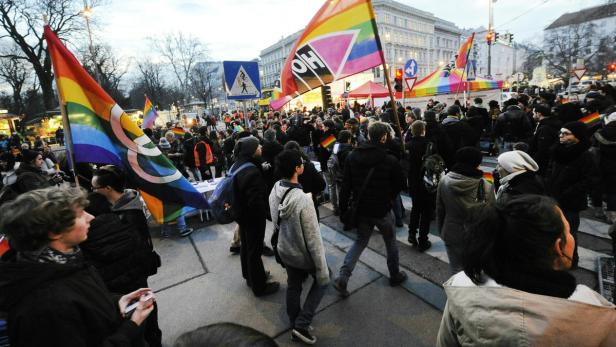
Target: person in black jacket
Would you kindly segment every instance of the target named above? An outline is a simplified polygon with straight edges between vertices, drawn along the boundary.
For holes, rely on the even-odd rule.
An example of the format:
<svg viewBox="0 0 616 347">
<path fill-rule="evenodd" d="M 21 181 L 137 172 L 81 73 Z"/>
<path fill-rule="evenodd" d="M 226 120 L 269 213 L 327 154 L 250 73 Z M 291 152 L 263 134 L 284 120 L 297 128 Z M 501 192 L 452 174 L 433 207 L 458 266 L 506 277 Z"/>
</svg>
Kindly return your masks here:
<svg viewBox="0 0 616 347">
<path fill-rule="evenodd" d="M 417 247 L 421 253 L 431 247 L 431 243 L 428 239 L 429 228 L 431 220 L 433 219 L 436 206 L 436 192 L 428 192 L 423 182 L 423 175 L 422 168 L 424 159 L 430 146 L 430 154 L 438 152 L 435 144 L 427 140 L 425 136 L 426 132 L 426 123 L 422 121 L 414 121 L 411 127 L 413 137 L 409 143 L 409 191 L 413 201 L 409 224 L 409 233 L 408 240 L 410 244 Z M 419 230 L 419 238 L 416 237 Z"/>
<path fill-rule="evenodd" d="M 348 296 L 347 283 L 360 256 L 367 245 L 375 225 L 383 236 L 387 251 L 387 264 L 390 275 L 390 285 L 395 286 L 400 284 L 406 280 L 407 274 L 399 269 L 399 260 L 392 215 L 392 202 L 403 187 L 403 179 L 400 164 L 394 156 L 387 153 L 384 147 L 388 138 L 389 126 L 382 122 L 375 122 L 368 127 L 369 142 L 358 147 L 348 155 L 345 164 L 345 172 L 340 197 L 340 207 L 342 216 L 350 208 L 349 203 L 351 196 L 356 199 L 357 215 L 357 227 L 358 237 L 347 254 L 338 276 L 334 282 L 334 287 L 341 296 Z M 360 193 L 362 187 L 368 178 L 367 184 L 364 191 Z"/>
<path fill-rule="evenodd" d="M 496 202 L 504 202 L 516 196 L 524 194 L 546 195 L 546 191 L 543 181 L 537 173 L 539 169 L 538 165 L 527 153 L 517 150 L 502 153 L 497 159 L 498 163 L 497 168 L 499 180 L 499 185 L 496 196 Z"/>
<path fill-rule="evenodd" d="M 547 172 L 550 156 L 550 150 L 554 144 L 558 143 L 560 128 L 562 124 L 560 120 L 556 117 L 553 117 L 549 106 L 545 104 L 538 104 L 534 106 L 535 117 L 537 121 L 537 125 L 532 138 L 531 137 L 529 153 L 538 165 L 539 169 L 538 174 L 543 175 Z"/>
<path fill-rule="evenodd" d="M 304 152 L 303 153 L 300 146 L 297 142 L 290 140 L 284 146 L 284 150 L 296 150 L 300 151 L 305 162 L 303 175 L 299 176 L 299 181 L 305 193 L 310 193 L 317 213 L 317 218 L 319 216 L 317 197 L 321 194 L 326 187 L 326 183 L 322 175 L 317 170 L 315 166 Z M 277 178 L 277 180 L 281 178 Z"/>
<path fill-rule="evenodd" d="M 611 236 L 614 243 L 614 250 L 616 253 L 616 111 L 606 115 L 605 120 L 606 126 L 593 134 L 599 149 L 599 167 L 602 181 L 603 189 L 606 198 L 607 206 L 606 212 L 608 223 L 612 224 L 609 230 Z"/>
<path fill-rule="evenodd" d="M 126 189 L 126 176 L 119 167 L 112 165 L 106 165 L 95 171 L 92 180 L 93 191 L 103 195 L 110 203 L 112 212 L 116 214 L 125 227 L 136 235 L 138 240 L 137 253 L 141 275 L 135 278 L 134 286 L 148 287 L 147 280 L 148 276 L 154 275 L 161 264 L 160 256 L 154 250 L 147 221 L 143 211 L 143 204 L 137 191 L 130 189 Z M 150 346 L 160 346 L 162 334 L 158 326 L 157 311 L 156 306 L 152 313 L 151 318 L 147 320 L 145 327 L 145 337 Z M 185 222 L 182 215 L 178 220 L 178 228 L 184 228 L 184 233 L 190 234 L 193 229 L 185 227 Z"/>
<path fill-rule="evenodd" d="M 194 152 L 194 148 L 196 144 L 196 138 L 192 136 L 191 132 L 186 132 L 184 135 L 184 140 L 182 144 L 183 148 L 183 165 L 189 169 L 193 176 L 194 180 L 198 182 L 202 181 L 202 177 L 200 172 L 198 168 L 196 167 L 195 163 Z"/>
<path fill-rule="evenodd" d="M 587 196 L 599 180 L 599 174 L 589 149 L 590 145 L 586 125 L 581 122 L 577 121 L 564 124 L 559 133 L 559 143 L 552 147 L 550 165 L 546 181 L 549 193 L 557 201 L 571 228 L 571 233 L 576 240 L 576 247 L 574 252 L 573 263 L 575 268 L 578 262 L 577 241 L 577 232 L 580 222 L 579 212 L 587 208 Z"/>
<path fill-rule="evenodd" d="M 442 125 L 443 129 L 447 136 L 451 145 L 451 150 L 450 154 L 443 158 L 450 169 L 454 164 L 453 160 L 454 156 L 453 154 L 460 148 L 468 146 L 475 146 L 479 140 L 479 134 L 475 133 L 474 129 L 464 120 L 460 120 L 461 112 L 458 106 L 452 105 L 447 110 L 447 117 L 443 120 Z"/>
<path fill-rule="evenodd" d="M 262 147 L 262 160 L 264 164 L 264 175 L 267 185 L 267 193 L 269 194 L 274 185 L 276 181 L 275 173 L 275 159 L 278 154 L 283 151 L 283 146 L 277 141 L 276 136 L 276 131 L 272 129 L 269 129 L 264 132 L 264 141 Z"/>
<path fill-rule="evenodd" d="M 0 311 L 8 312 L 8 327 L 9 343 L 13 346 L 35 347 L 48 346 L 147 346 L 140 327 L 154 309 L 153 298 L 147 301 L 141 297 L 152 289 L 143 288 L 122 297 L 111 295 L 95 269 L 85 263 L 79 246 L 88 236 L 89 224 L 93 217 L 84 210 L 87 200 L 83 191 L 74 188 L 62 189 L 53 187 L 25 193 L 12 202 L 5 204 L 0 212 L 0 228 L 5 231 L 11 243 L 11 250 L 5 254 L 0 262 Z M 124 313 L 129 303 L 135 300 L 141 300 L 129 319 Z"/>
<path fill-rule="evenodd" d="M 505 112 L 499 115 L 497 119 L 494 131 L 496 137 L 501 138 L 502 144 L 501 150 L 505 151 L 512 150 L 513 144 L 520 141 L 527 141 L 531 134 L 531 124 L 526 113 L 518 105 L 516 99 L 511 99 L 506 102 L 507 107 Z"/>
<path fill-rule="evenodd" d="M 234 154 L 236 161 L 233 167 L 238 167 L 245 163 L 249 162 L 254 165 L 245 169 L 236 178 L 235 184 L 237 199 L 240 203 L 238 222 L 241 243 L 240 252 L 242 275 L 256 296 L 261 296 L 273 294 L 279 289 L 279 282 L 268 282 L 262 259 L 266 224 L 266 220 L 269 214 L 268 196 L 266 192 L 267 187 L 261 166 L 261 160 L 262 149 L 258 139 L 253 136 L 239 138 L 235 145 Z"/>
<path fill-rule="evenodd" d="M 426 131 L 425 138 L 434 144 L 438 154 L 444 159 L 445 163 L 454 163 L 454 153 L 451 142 L 449 138 L 443 129 L 443 126 L 439 124 L 436 118 L 436 113 L 433 111 L 425 111 L 423 116 L 426 123 L 425 127 Z"/>
<path fill-rule="evenodd" d="M 62 182 L 62 178 L 58 174 L 51 176 L 49 176 L 41 170 L 43 163 L 43 157 L 41 153 L 37 151 L 26 149 L 22 151 L 22 156 L 23 160 L 16 172 L 17 177 L 16 181 L 12 186 L 15 191 L 20 194 L 37 189 L 47 188 Z"/>
</svg>

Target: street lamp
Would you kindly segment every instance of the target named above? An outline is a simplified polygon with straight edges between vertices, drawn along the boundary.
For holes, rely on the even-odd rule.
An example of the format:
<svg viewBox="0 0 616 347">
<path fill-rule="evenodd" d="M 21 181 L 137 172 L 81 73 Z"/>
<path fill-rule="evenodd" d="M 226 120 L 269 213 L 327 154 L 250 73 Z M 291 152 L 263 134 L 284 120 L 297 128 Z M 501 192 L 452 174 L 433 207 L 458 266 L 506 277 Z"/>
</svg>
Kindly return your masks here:
<svg viewBox="0 0 616 347">
<path fill-rule="evenodd" d="M 94 55 L 92 36 L 90 24 L 90 19 L 93 13 L 92 8 L 89 4 L 88 6 L 87 0 L 84 0 L 84 7 L 80 13 L 84 18 L 86 22 L 86 26 L 88 34 L 89 42 L 89 49 L 93 66 L 94 76 L 96 80 L 100 83 L 98 76 L 98 72 L 96 68 L 96 63 Z"/>
</svg>

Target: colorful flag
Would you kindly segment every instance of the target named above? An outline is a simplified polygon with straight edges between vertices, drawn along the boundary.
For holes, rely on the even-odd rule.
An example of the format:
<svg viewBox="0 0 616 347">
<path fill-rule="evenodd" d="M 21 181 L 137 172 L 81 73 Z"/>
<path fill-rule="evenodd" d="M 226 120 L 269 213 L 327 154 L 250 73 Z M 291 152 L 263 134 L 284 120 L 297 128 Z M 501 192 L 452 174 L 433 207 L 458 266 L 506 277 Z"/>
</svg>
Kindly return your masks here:
<svg viewBox="0 0 616 347">
<path fill-rule="evenodd" d="M 145 102 L 143 114 L 143 118 L 144 120 L 142 125 L 142 129 L 151 128 L 152 128 L 158 115 L 155 108 L 149 99 L 146 94 L 145 98 Z"/>
<path fill-rule="evenodd" d="M 468 57 L 472 48 L 475 33 L 471 33 L 473 34 L 460 46 L 456 59 L 455 64 L 456 68 L 460 68 L 463 69 L 467 66 Z"/>
<path fill-rule="evenodd" d="M 484 172 L 483 174 L 483 178 L 490 183 L 493 184 L 494 182 L 493 174 L 490 172 Z"/>
<path fill-rule="evenodd" d="M 593 113 L 588 115 L 581 118 L 580 121 L 587 125 L 588 127 L 593 126 L 600 123 L 601 118 L 599 112 L 595 112 Z"/>
<path fill-rule="evenodd" d="M 174 134 L 178 136 L 182 136 L 183 137 L 186 133 L 185 129 L 181 127 L 175 127 L 170 130 L 174 133 Z"/>
<path fill-rule="evenodd" d="M 75 162 L 113 164 L 122 168 L 133 185 L 138 188 L 154 219 L 159 223 L 173 221 L 183 214 L 196 208 L 207 208 L 207 201 L 180 173 L 143 132 L 82 67 L 78 61 L 51 30 L 49 26 L 45 26 L 44 33 L 53 66 L 60 99 L 66 110 L 69 122 Z"/>
<path fill-rule="evenodd" d="M 8 240 L 4 235 L 0 235 L 0 256 L 1 256 L 9 250 L 10 248 L 8 241 Z"/>
<path fill-rule="evenodd" d="M 322 147 L 327 149 L 328 148 L 336 142 L 336 139 L 334 135 L 330 134 L 329 136 L 320 142 L 320 144 Z"/>
<path fill-rule="evenodd" d="M 381 45 L 378 35 L 374 14 L 370 0 L 340 0 L 332 1 L 328 0 L 312 19 L 295 44 L 286 60 L 281 73 L 281 98 L 270 103 L 273 109 L 278 110 L 293 98 L 321 86 L 346 77 L 366 70 L 383 63 L 383 57 Z"/>
</svg>

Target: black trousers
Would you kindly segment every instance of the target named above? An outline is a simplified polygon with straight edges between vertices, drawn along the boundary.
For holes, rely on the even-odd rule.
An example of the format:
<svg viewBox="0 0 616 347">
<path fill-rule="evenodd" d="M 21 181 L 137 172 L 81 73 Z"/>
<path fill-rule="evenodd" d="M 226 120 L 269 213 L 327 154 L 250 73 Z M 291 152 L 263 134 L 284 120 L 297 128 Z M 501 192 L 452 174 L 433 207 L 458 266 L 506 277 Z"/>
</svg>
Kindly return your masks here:
<svg viewBox="0 0 616 347">
<path fill-rule="evenodd" d="M 266 276 L 264 267 L 261 256 L 262 256 L 266 223 L 265 218 L 258 220 L 253 220 L 249 222 L 239 222 L 239 227 L 241 243 L 240 253 L 242 272 L 242 276 L 246 279 L 247 283 L 252 289 L 255 295 L 259 295 L 264 292 L 266 281 Z"/>
<path fill-rule="evenodd" d="M 162 347 L 162 332 L 159 327 L 158 322 L 158 312 L 157 305 L 158 304 L 154 303 L 154 309 L 145 321 L 143 325 L 144 333 L 144 338 L 150 347 Z M 140 288 L 149 288 L 147 281 L 147 279 L 143 279 L 136 288 L 130 291 L 122 294 L 127 294 L 131 292 Z"/>
<path fill-rule="evenodd" d="M 570 232 L 575 240 L 575 244 L 574 253 L 572 259 L 572 263 L 574 267 L 577 267 L 579 259 L 578 252 L 578 240 L 577 233 L 579 228 L 580 222 L 580 218 L 579 211 L 570 211 L 562 210 L 563 213 L 570 226 Z"/>
<path fill-rule="evenodd" d="M 416 195 L 412 197 L 412 207 L 410 215 L 409 228 L 409 236 L 415 236 L 419 228 L 419 233 L 418 242 L 424 242 L 428 241 L 428 236 L 430 224 L 435 212 L 435 195 L 416 194 Z"/>
</svg>

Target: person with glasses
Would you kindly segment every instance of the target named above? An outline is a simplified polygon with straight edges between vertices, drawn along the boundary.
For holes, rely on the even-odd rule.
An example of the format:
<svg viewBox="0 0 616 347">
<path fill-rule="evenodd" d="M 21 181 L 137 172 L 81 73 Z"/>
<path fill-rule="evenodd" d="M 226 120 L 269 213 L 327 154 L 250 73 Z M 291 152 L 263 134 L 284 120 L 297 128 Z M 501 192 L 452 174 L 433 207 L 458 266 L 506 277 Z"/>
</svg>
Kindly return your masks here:
<svg viewBox="0 0 616 347">
<path fill-rule="evenodd" d="M 559 131 L 559 143 L 552 147 L 550 162 L 546 178 L 547 192 L 555 199 L 571 227 L 571 232 L 577 244 L 577 233 L 580 222 L 579 212 L 588 208 L 587 196 L 595 185 L 599 183 L 599 173 L 592 155 L 589 151 L 590 143 L 586 125 L 579 121 L 565 123 Z M 573 268 L 577 267 L 579 257 L 576 245 L 573 257 Z"/>
</svg>

